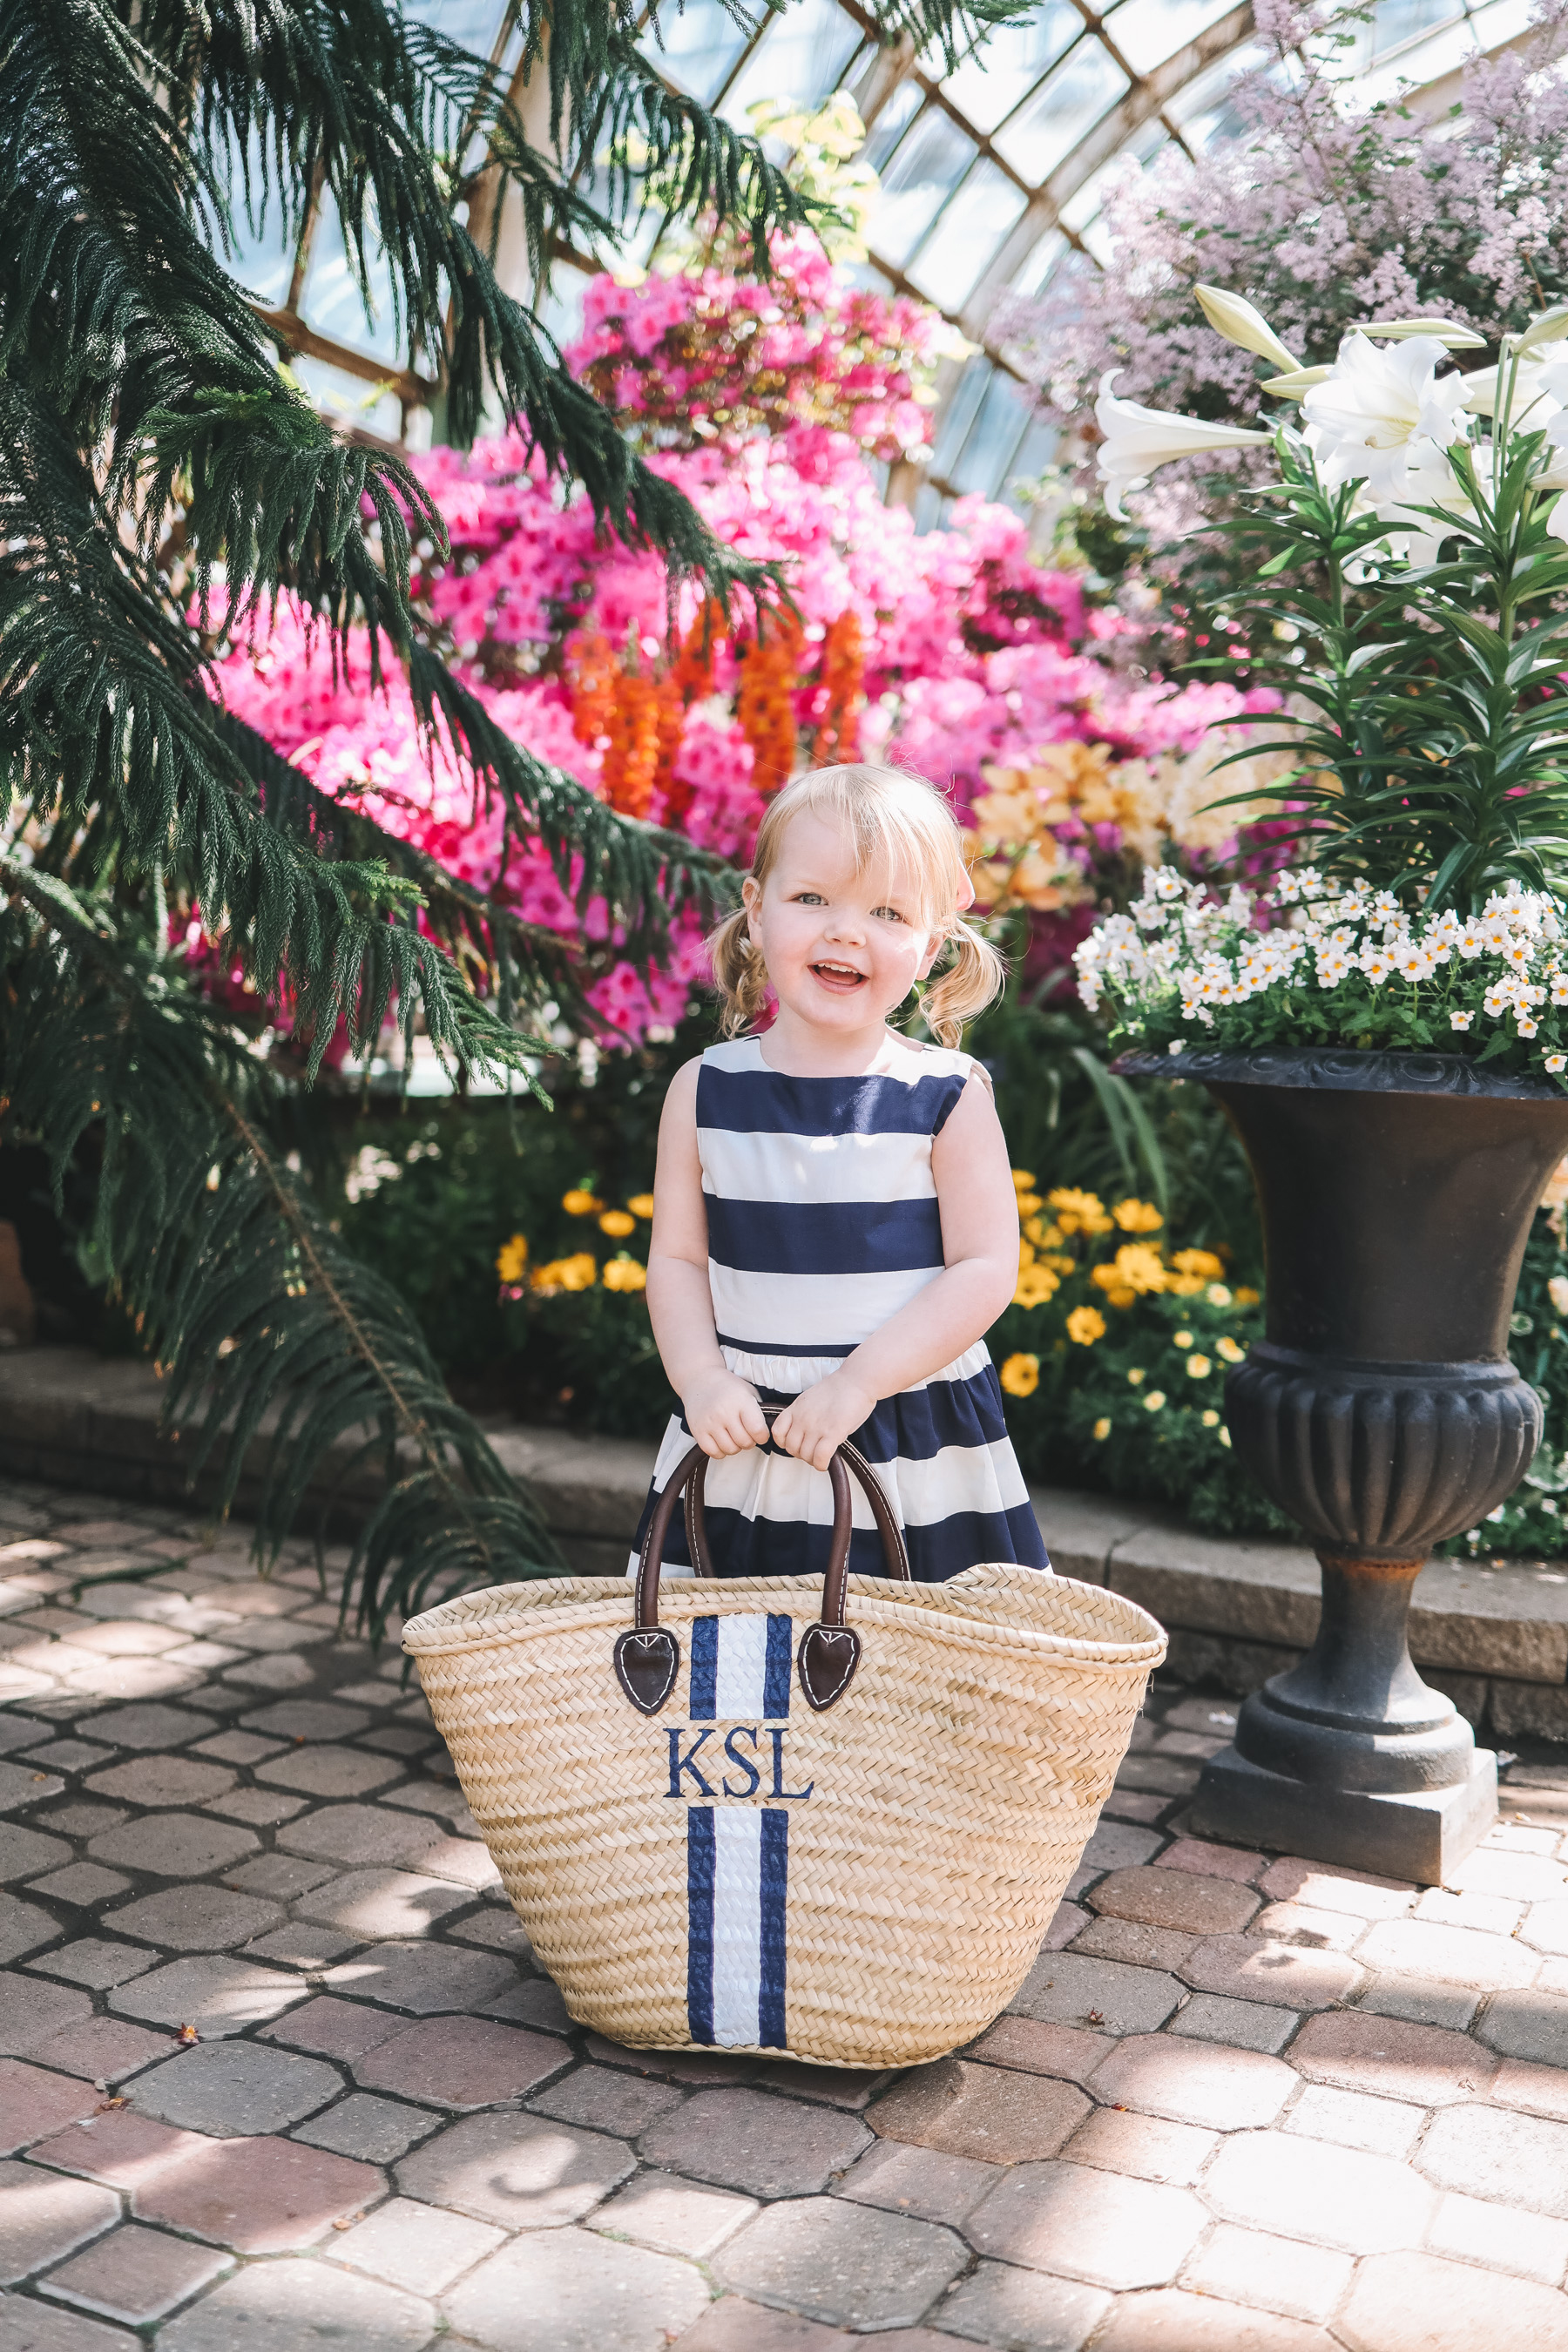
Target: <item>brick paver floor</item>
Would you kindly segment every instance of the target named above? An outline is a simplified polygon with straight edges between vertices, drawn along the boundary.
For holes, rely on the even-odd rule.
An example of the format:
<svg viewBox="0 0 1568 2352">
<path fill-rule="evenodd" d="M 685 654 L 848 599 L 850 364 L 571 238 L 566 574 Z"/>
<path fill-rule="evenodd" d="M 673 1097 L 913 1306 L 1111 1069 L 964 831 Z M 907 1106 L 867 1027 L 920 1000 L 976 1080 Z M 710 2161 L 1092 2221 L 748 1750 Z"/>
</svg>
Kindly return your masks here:
<svg viewBox="0 0 1568 2352">
<path fill-rule="evenodd" d="M 963 2055 L 897 2077 L 627 2052 L 574 2029 L 513 1919 L 402 1658 L 344 1642 L 302 1555 L 259 1582 L 235 1536 L 216 1544 L 179 1513 L 0 1485 L 0 2352 L 415 2352 L 434 2341 L 504 2352 L 837 2352 L 868 2335 L 893 2352 L 942 2352 L 956 2340 L 1054 2352 L 1568 2352 L 1568 1767 L 1516 1767 L 1501 1825 L 1446 1889 L 1430 1891 L 1184 1838 L 1179 1818 L 1201 1762 L 1231 1727 L 1224 1701 L 1159 1691 L 1044 1950 L 1010 2010 Z"/>
</svg>

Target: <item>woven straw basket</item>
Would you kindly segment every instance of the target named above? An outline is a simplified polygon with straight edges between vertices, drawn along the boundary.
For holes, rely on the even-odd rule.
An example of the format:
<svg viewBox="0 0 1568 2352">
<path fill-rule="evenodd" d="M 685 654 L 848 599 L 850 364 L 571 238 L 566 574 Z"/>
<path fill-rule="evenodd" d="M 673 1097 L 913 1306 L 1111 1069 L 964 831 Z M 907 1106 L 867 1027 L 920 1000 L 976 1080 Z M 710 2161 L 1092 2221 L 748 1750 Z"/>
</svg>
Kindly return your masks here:
<svg viewBox="0 0 1568 2352">
<path fill-rule="evenodd" d="M 656 1510 L 635 1587 L 572 1577 L 461 1595 L 408 1622 L 404 1637 L 479 1825 L 521 1922 L 576 2021 L 633 2048 L 722 2047 L 841 2066 L 904 2066 L 946 2054 L 991 2022 L 1025 1979 L 1113 1780 L 1164 1637 L 1155 1621 L 1121 1595 L 1011 1565 L 978 1565 L 940 1586 L 910 1583 L 900 1536 L 873 1473 L 847 1447 L 834 1462 L 835 1538 L 825 1587 L 805 1578 L 681 1579 L 658 1591 L 664 1535 L 683 1486 L 693 1559 L 706 1570 L 700 1452 L 683 1463 Z M 846 1572 L 851 1517 L 847 1461 L 867 1491 L 894 1583 Z"/>
</svg>

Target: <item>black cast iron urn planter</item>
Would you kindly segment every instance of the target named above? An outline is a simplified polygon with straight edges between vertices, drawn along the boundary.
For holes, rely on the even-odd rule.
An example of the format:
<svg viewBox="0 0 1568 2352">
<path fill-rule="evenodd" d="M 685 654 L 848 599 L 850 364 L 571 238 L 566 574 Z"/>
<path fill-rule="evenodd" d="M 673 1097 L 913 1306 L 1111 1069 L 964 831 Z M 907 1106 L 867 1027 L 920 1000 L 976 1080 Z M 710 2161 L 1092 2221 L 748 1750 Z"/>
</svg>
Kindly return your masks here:
<svg viewBox="0 0 1568 2352">
<path fill-rule="evenodd" d="M 1267 1335 L 1227 1376 L 1225 1413 L 1234 1446 L 1273 1501 L 1302 1527 L 1321 1564 L 1320 1631 L 1305 1657 L 1243 1702 L 1234 1742 L 1204 1768 L 1189 1826 L 1197 1832 L 1434 1885 L 1479 1841 L 1496 1814 L 1496 1764 L 1447 1697 L 1424 1685 L 1408 1654 L 1407 1621 L 1414 1581 L 1434 1545 L 1475 1525 L 1519 1483 L 1541 1442 L 1541 1402 L 1507 1358 L 1506 1342 L 1525 1240 L 1547 1180 L 1568 1146 L 1568 1098 L 1548 1083 L 1499 1076 L 1459 1056 L 1310 1048 L 1123 1055 L 1120 1072 L 1198 1080 L 1215 1096 L 1245 1148 L 1260 1202 L 1267 1265 Z"/>
</svg>

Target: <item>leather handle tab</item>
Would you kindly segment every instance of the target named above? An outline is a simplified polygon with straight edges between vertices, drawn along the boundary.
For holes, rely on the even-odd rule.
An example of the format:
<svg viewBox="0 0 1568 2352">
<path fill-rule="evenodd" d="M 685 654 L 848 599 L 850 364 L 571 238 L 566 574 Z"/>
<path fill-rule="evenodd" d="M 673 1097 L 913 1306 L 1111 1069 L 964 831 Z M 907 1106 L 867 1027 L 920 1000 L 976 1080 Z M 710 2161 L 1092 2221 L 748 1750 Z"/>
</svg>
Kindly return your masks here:
<svg viewBox="0 0 1568 2352">
<path fill-rule="evenodd" d="M 888 1576 L 908 1582 L 910 1573 L 902 1535 L 878 1475 L 856 1448 L 845 1443 L 827 1465 L 835 1509 L 820 1619 L 802 1635 L 796 1662 L 803 1693 L 816 1712 L 832 1706 L 847 1687 L 860 1658 L 860 1637 L 844 1622 L 853 1520 L 849 1475 L 852 1471 L 868 1499 L 880 1536 Z M 679 1674 L 680 1653 L 677 1638 L 658 1622 L 658 1594 L 664 1547 L 676 1508 L 684 1497 L 688 1538 L 694 1571 L 704 1578 L 713 1573 L 707 1546 L 703 1494 L 708 1456 L 695 1444 L 677 1465 L 654 1507 L 641 1549 L 635 1587 L 633 1628 L 616 1638 L 614 1666 L 626 1696 L 643 1714 L 657 1714 L 667 1701 Z M 783 1408 L 763 1407 L 770 1426 Z"/>
</svg>

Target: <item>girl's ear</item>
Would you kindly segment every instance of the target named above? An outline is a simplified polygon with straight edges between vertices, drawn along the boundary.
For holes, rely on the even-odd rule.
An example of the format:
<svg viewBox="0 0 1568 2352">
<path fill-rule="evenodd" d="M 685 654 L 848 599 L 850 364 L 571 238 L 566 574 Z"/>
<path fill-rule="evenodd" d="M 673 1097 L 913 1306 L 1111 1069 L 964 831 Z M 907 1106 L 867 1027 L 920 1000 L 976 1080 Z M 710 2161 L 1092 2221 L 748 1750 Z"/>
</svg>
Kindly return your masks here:
<svg viewBox="0 0 1568 2352">
<path fill-rule="evenodd" d="M 760 906 L 762 896 L 762 887 L 754 876 L 748 875 L 742 882 L 742 906 L 748 918 L 754 918 Z"/>
<path fill-rule="evenodd" d="M 931 934 L 931 942 L 918 967 L 916 979 L 922 982 L 927 979 L 935 962 L 947 944 L 948 935 L 945 931 L 939 930 Z"/>
</svg>

